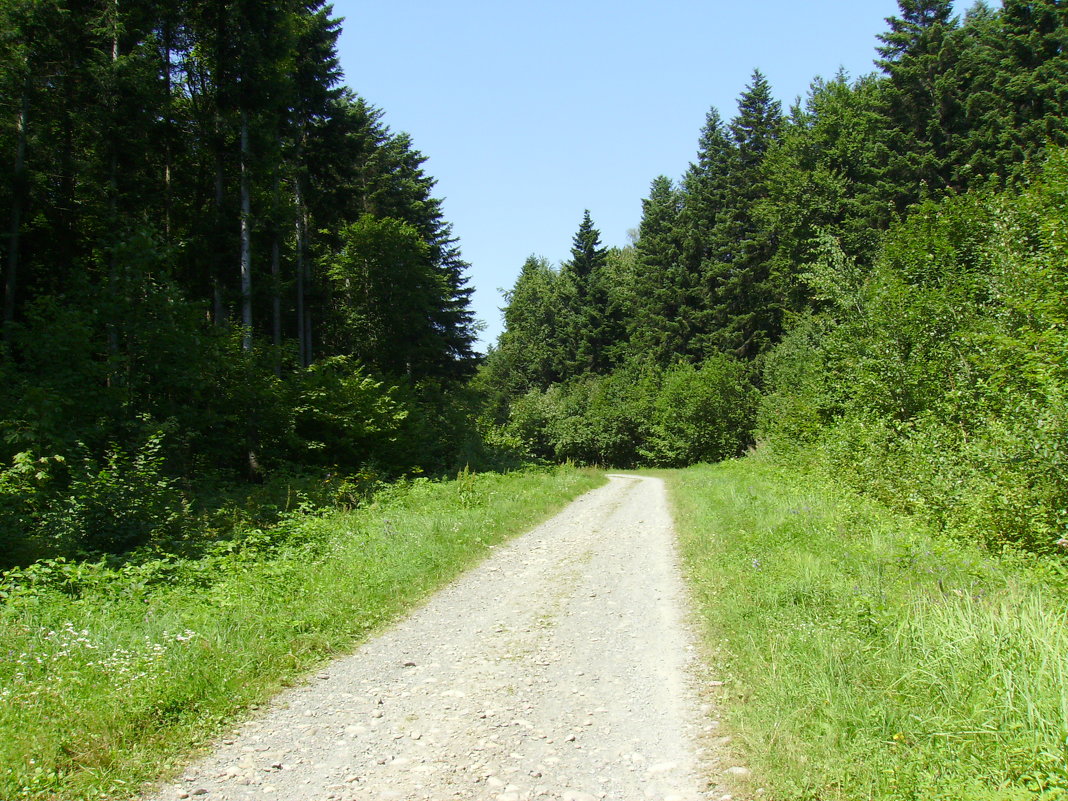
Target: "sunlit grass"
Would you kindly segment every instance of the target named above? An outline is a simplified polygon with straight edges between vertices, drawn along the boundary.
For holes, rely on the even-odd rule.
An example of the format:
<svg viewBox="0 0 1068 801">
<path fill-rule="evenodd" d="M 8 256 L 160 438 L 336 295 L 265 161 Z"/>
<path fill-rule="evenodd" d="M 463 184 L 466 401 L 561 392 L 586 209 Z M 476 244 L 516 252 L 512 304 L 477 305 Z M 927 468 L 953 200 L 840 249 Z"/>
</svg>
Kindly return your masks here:
<svg viewBox="0 0 1068 801">
<path fill-rule="evenodd" d="M 1068 621 L 1063 567 L 1036 558 L 994 556 L 968 544 L 931 537 L 922 527 L 811 475 L 804 475 L 759 456 L 715 466 L 700 466 L 676 473 L 670 480 L 680 524 L 684 553 L 710 649 L 727 676 L 722 702 L 740 754 L 755 771 L 751 791 L 763 786 L 773 799 L 944 799 L 948 801 L 1067 797 L 1066 738 L 1068 731 Z"/>
<path fill-rule="evenodd" d="M 369 509 L 286 520 L 280 544 L 264 545 L 272 533 L 249 532 L 247 541 L 260 543 L 194 564 L 177 561 L 156 567 L 156 573 L 76 567 L 64 590 L 8 581 L 0 623 L 0 800 L 118 798 L 135 795 L 143 782 L 156 778 L 253 703 L 262 701 L 320 661 L 347 650 L 374 629 L 395 618 L 486 553 L 487 548 L 527 528 L 602 479 L 592 473 L 560 468 L 556 471 L 470 475 L 448 483 L 421 482 L 381 494 Z"/>
</svg>

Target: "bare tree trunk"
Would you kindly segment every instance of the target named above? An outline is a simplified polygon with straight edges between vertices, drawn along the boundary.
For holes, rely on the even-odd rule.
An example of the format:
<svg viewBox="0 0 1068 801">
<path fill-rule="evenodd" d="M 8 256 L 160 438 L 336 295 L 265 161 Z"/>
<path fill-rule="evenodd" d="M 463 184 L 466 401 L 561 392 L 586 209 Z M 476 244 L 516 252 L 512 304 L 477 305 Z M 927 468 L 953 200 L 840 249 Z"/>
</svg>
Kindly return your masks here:
<svg viewBox="0 0 1068 801">
<path fill-rule="evenodd" d="M 215 136 L 214 141 L 215 155 L 215 186 L 214 209 L 214 239 L 216 248 L 221 248 L 225 233 L 223 215 L 224 189 L 224 173 L 222 123 L 218 110 L 214 118 Z M 226 310 L 224 299 L 223 286 L 218 273 L 217 260 L 212 259 L 209 276 L 213 294 L 214 322 L 215 326 L 223 326 L 226 321 Z"/>
<path fill-rule="evenodd" d="M 248 129 L 248 119 L 247 112 L 243 111 L 241 117 L 240 145 L 241 149 L 240 182 L 241 206 L 240 218 L 241 224 L 240 270 L 241 275 L 242 319 L 244 332 L 242 342 L 243 349 L 250 350 L 252 346 L 252 293 L 251 270 L 251 209 L 248 162 L 249 154 Z"/>
<path fill-rule="evenodd" d="M 108 197 L 108 224 L 113 235 L 117 230 L 118 222 L 117 200 L 118 196 L 117 133 L 117 89 L 115 85 L 116 69 L 119 56 L 118 20 L 119 8 L 118 0 L 113 0 L 112 7 L 111 73 L 108 77 L 107 100 L 110 129 L 107 133 L 108 173 L 107 193 Z M 110 293 L 119 292 L 119 275 L 114 246 L 108 256 Z M 109 319 L 107 325 L 108 351 L 115 357 L 119 351 L 119 333 L 115 319 Z"/>
<path fill-rule="evenodd" d="M 274 286 L 272 293 L 272 328 L 273 342 L 276 347 L 280 347 L 282 339 L 281 310 L 281 300 L 279 288 L 281 280 L 280 269 L 280 244 L 277 232 L 276 231 L 272 242 L 271 261 L 271 269 Z"/>
<path fill-rule="evenodd" d="M 165 81 L 164 148 L 164 164 L 163 171 L 164 193 L 164 230 L 167 243 L 171 240 L 172 189 L 172 181 L 171 176 L 173 120 L 172 113 L 173 90 L 172 85 L 172 66 L 173 34 L 170 19 L 164 22 L 163 39 L 163 72 Z"/>
<path fill-rule="evenodd" d="M 307 367 L 310 363 L 310 357 L 308 352 L 306 330 L 308 325 L 305 298 L 306 289 L 305 284 L 305 224 L 301 178 L 298 171 L 294 184 L 296 214 L 295 219 L 295 255 L 298 344 L 299 360 L 302 367 Z"/>
<path fill-rule="evenodd" d="M 271 264 L 272 286 L 271 290 L 272 308 L 272 340 L 275 347 L 280 349 L 282 342 L 281 295 L 281 222 L 280 211 L 281 201 L 282 145 L 280 135 L 277 139 L 278 153 L 275 169 L 271 214 Z M 276 375 L 281 376 L 281 364 L 279 360 L 276 364 Z"/>
<path fill-rule="evenodd" d="M 16 120 L 16 152 L 15 157 L 11 215 L 8 246 L 7 271 L 4 290 L 4 300 L 3 319 L 5 324 L 12 322 L 14 318 L 20 251 L 21 221 L 26 188 L 26 169 L 25 162 L 26 140 L 26 131 L 29 109 L 29 83 L 27 79 Z"/>
</svg>

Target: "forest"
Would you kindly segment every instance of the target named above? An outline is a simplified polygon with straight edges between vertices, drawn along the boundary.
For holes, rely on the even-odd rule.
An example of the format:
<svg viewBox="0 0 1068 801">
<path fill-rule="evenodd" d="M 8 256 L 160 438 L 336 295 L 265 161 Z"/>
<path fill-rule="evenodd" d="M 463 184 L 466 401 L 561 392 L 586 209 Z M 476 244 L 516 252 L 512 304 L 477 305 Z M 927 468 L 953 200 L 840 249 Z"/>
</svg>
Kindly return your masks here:
<svg viewBox="0 0 1068 801">
<path fill-rule="evenodd" d="M 807 95 L 785 108 L 757 69 L 729 114 L 709 109 L 693 161 L 676 177 L 654 176 L 630 245 L 606 248 L 590 210 L 578 220 L 569 259 L 558 265 L 532 254 L 505 298 L 503 335 L 481 355 L 465 260 L 416 143 L 344 82 L 336 50 L 341 23 L 326 0 L 0 0 L 0 262 L 0 641 L 0 797 L 47 800 L 133 798 L 284 689 L 398 619 L 503 543 L 606 480 L 602 468 L 641 468 L 666 479 L 706 675 L 724 750 L 749 766 L 734 797 L 840 801 L 1011 801 L 1068 799 L 1065 603 L 1068 592 L 1068 6 L 1061 0 L 1006 0 L 956 13 L 949 0 L 901 0 L 875 43 L 876 72 L 815 78 Z"/>
<path fill-rule="evenodd" d="M 399 475 L 447 471 L 477 459 L 466 383 L 478 362 L 465 263 L 411 137 L 391 132 L 380 111 L 343 86 L 336 48 L 341 23 L 323 0 L 213 0 L 68 3 L 14 0 L 0 4 L 0 147 L 9 165 L 0 193 L 7 208 L 2 245 L 3 323 L 0 370 L 0 567 L 41 558 L 128 554 L 143 546 L 173 552 L 199 528 L 220 533 L 243 506 L 268 511 L 294 493 L 310 504 L 328 503 Z"/>
<path fill-rule="evenodd" d="M 391 132 L 380 110 L 343 85 L 336 47 L 341 22 L 323 0 L 88 3 L 11 1 L 0 6 L 0 147 L 12 166 L 0 190 L 10 211 L 2 241 L 3 330 L 0 345 L 0 561 L 11 567 L 39 559 L 177 549 L 205 532 L 223 537 L 235 518 L 269 518 L 295 498 L 311 506 L 352 501 L 393 478 L 561 461 L 617 466 L 681 466 L 739 456 L 758 443 L 817 462 L 891 504 L 967 534 L 1044 551 L 1055 549 L 1066 525 L 1064 208 L 1068 138 L 1068 13 L 1055 0 L 977 4 L 958 17 L 947 0 L 903 0 L 876 43 L 877 73 L 814 79 L 807 97 L 784 109 L 759 69 L 742 90 L 733 116 L 709 109 L 694 160 L 679 178 L 655 177 L 630 246 L 606 249 L 589 211 L 578 224 L 570 259 L 558 266 L 531 255 L 506 298 L 505 331 L 484 358 L 477 351 L 466 264 L 411 136 Z"/>
<path fill-rule="evenodd" d="M 1068 544 L 1068 442 L 1065 218 L 1068 177 L 1068 9 L 1053 0 L 1007 0 L 997 9 L 979 2 L 959 18 L 946 0 L 903 0 L 877 43 L 877 74 L 814 79 L 807 97 L 784 110 L 764 75 L 755 70 L 729 120 L 711 108 L 699 136 L 697 155 L 680 179 L 654 178 L 632 245 L 606 249 L 588 211 L 574 236 L 570 259 L 558 267 L 532 255 L 507 297 L 506 329 L 476 378 L 493 432 L 531 457 L 623 466 L 680 466 L 740 456 L 759 443 L 785 458 L 801 458 L 892 506 L 973 541 L 1051 553 Z"/>
</svg>

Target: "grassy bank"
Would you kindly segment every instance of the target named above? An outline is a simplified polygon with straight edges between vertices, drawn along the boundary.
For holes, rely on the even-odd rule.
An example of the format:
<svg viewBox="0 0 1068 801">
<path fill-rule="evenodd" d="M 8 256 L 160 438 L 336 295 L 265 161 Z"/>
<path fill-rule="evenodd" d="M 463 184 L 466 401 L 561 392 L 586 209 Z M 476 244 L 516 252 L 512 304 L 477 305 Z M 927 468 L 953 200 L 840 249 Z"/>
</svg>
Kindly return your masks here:
<svg viewBox="0 0 1068 801">
<path fill-rule="evenodd" d="M 380 625 L 393 619 L 483 555 L 489 547 L 525 529 L 601 481 L 595 474 L 562 468 L 554 471 L 468 475 L 447 484 L 419 481 L 382 492 L 369 507 L 346 513 L 290 516 L 273 529 L 246 531 L 198 561 L 166 558 L 127 567 L 56 563 L 9 574 L 0 586 L 0 799 L 109 799 L 130 796 L 253 704 L 265 699 L 313 665 L 346 650 Z"/>
<path fill-rule="evenodd" d="M 969 544 L 933 538 L 919 525 L 819 478 L 760 456 L 680 471 L 669 478 L 682 538 L 684 554 L 709 647 L 724 670 L 723 708 L 735 745 L 754 772 L 751 789 L 766 788 L 763 798 L 787 801 L 886 799 L 977 801 L 1067 798 L 1068 644 L 1066 573 L 1063 561 L 987 553 Z"/>
</svg>

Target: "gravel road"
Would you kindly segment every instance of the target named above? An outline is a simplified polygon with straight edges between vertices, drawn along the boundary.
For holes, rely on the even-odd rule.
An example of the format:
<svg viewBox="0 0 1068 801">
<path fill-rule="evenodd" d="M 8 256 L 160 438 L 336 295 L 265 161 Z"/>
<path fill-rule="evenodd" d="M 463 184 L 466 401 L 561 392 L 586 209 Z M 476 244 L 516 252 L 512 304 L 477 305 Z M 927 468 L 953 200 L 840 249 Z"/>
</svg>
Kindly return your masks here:
<svg viewBox="0 0 1068 801">
<path fill-rule="evenodd" d="M 258 717 L 242 725 L 153 799 L 203 798 L 207 801 L 269 797 L 289 801 L 339 801 L 441 799 L 596 801 L 728 799 L 707 780 L 717 760 L 709 751 L 714 724 L 696 691 L 694 651 L 684 624 L 685 595 L 679 575 L 663 485 L 658 479 L 612 475 L 608 484 L 581 497 L 548 522 L 503 546 L 400 623 L 277 698 Z"/>
</svg>

